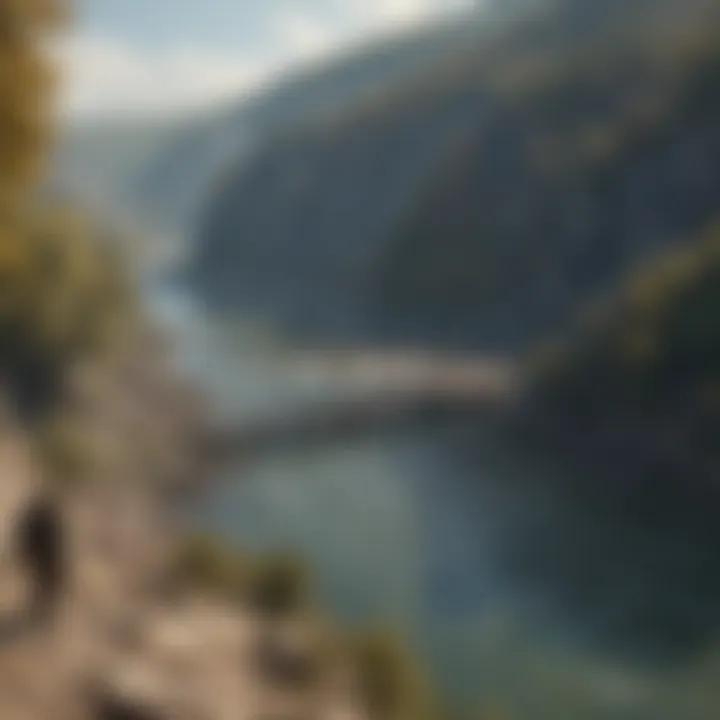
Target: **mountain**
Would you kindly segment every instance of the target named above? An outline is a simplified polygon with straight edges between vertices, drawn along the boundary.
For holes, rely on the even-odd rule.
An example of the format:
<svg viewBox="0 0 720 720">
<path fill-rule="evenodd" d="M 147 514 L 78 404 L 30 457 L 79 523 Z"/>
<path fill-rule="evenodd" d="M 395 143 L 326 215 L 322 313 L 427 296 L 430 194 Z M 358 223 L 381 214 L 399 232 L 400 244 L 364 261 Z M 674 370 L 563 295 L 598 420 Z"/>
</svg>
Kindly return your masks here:
<svg viewBox="0 0 720 720">
<path fill-rule="evenodd" d="M 481 35 L 490 35 L 521 10 L 546 0 L 516 0 L 489 10 L 464 15 L 461 22 L 449 20 L 405 34 L 357 46 L 330 60 L 293 70 L 241 100 L 231 102 L 227 106 L 207 109 L 194 115 L 155 120 L 90 122 L 69 126 L 62 135 L 55 160 L 55 181 L 73 188 L 79 194 L 162 233 L 193 239 L 198 214 L 215 188 L 215 183 L 231 168 L 243 163 L 246 155 L 272 137 L 312 120 L 325 119 L 389 92 L 426 72 L 439 61 L 454 57 L 460 51 L 470 49 Z"/>
<path fill-rule="evenodd" d="M 541 9 L 530 21 L 516 23 L 388 94 L 366 100 L 330 118 L 313 118 L 271 138 L 225 178 L 216 199 L 206 209 L 190 279 L 211 307 L 264 316 L 307 340 L 411 344 L 535 355 L 549 343 L 530 397 L 510 420 L 490 428 L 470 427 L 428 444 L 419 472 L 443 480 L 422 500 L 443 538 L 460 535 L 437 549 L 434 613 L 461 617 L 447 587 L 467 598 L 487 556 L 500 581 L 523 593 L 591 641 L 653 659 L 691 655 L 718 639 L 720 586 L 711 570 L 720 547 L 717 525 L 717 382 L 720 363 L 716 325 L 718 265 L 715 240 L 706 236 L 720 209 L 720 2 L 666 0 L 593 3 L 576 0 Z M 472 523 L 445 509 L 456 489 Z M 554 351 L 552 338 L 569 338 Z"/>
<path fill-rule="evenodd" d="M 430 519 L 452 539 L 435 550 L 437 611 L 463 620 L 453 600 L 477 581 L 476 562 L 490 554 L 493 568 L 539 595 L 585 633 L 636 652 L 638 636 L 656 650 L 691 650 L 717 636 L 719 587 L 711 570 L 720 547 L 716 526 L 717 423 L 713 408 L 718 360 L 714 318 L 717 261 L 694 261 L 701 231 L 716 219 L 720 195 L 719 3 L 715 0 L 567 0 L 539 8 L 480 37 L 478 28 L 462 28 L 476 40 L 423 58 L 423 68 L 378 92 L 357 95 L 320 113 L 314 100 L 303 112 L 302 96 L 266 96 L 265 132 L 248 142 L 247 153 L 223 176 L 203 210 L 197 253 L 187 275 L 211 307 L 261 314 L 306 338 L 419 344 L 524 353 L 556 335 L 568 335 L 570 350 L 558 352 L 558 370 L 540 370 L 532 396 L 508 425 L 455 432 L 443 444 L 427 443 L 433 462 L 419 461 L 439 482 L 422 498 Z M 161 177 L 182 179 L 186 162 L 175 148 L 144 193 L 161 187 L 179 199 Z M 637 314 L 656 293 L 667 314 Z M 616 300 L 622 285 L 640 288 L 640 300 Z M 671 268 L 705 268 L 677 284 Z M 199 146 L 187 136 L 181 144 L 191 156 Z M 586 312 L 595 306 L 588 331 L 582 328 Z M 654 264 L 669 252 L 670 261 L 658 272 Z M 228 139 L 243 139 L 228 120 Z M 459 523 L 455 509 L 462 504 L 468 518 Z M 447 501 L 460 486 L 458 503 Z"/>
<path fill-rule="evenodd" d="M 412 78 L 330 115 L 315 116 L 273 135 L 227 174 L 204 209 L 194 261 L 189 274 L 197 291 L 213 306 L 262 315 L 297 333 L 320 341 L 383 342 L 513 351 L 565 328 L 579 306 L 611 288 L 618 278 L 660 250 L 691 235 L 716 213 L 720 143 L 717 84 L 717 2 L 668 0 L 597 3 L 567 0 L 522 10 L 518 17 L 439 57 Z"/>
</svg>

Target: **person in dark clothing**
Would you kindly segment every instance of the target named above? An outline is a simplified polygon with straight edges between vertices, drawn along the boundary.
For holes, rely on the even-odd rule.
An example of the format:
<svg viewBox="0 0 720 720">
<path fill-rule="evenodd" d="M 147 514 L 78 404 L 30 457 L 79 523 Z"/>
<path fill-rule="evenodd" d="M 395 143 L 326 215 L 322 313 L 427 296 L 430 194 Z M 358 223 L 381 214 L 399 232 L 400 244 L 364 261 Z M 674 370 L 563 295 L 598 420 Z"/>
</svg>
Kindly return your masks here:
<svg viewBox="0 0 720 720">
<path fill-rule="evenodd" d="M 31 576 L 33 587 L 33 595 L 29 609 L 32 617 L 36 619 L 48 619 L 53 613 L 64 588 L 66 571 L 66 560 L 64 554 L 64 532 L 60 510 L 51 498 L 45 497 L 32 503 L 20 519 L 18 534 L 19 550 L 23 564 Z"/>
<path fill-rule="evenodd" d="M 320 680 L 322 669 L 322 660 L 318 651 L 311 647 L 295 647 L 283 641 L 281 637 L 272 633 L 262 636 L 255 648 L 254 657 L 257 669 L 263 678 L 284 689 L 306 689 L 317 685 Z"/>
<path fill-rule="evenodd" d="M 94 698 L 91 704 L 92 717 L 98 720 L 161 720 L 162 716 L 160 712 L 156 712 L 151 709 L 147 709 L 138 704 L 113 697 L 109 694 Z"/>
</svg>

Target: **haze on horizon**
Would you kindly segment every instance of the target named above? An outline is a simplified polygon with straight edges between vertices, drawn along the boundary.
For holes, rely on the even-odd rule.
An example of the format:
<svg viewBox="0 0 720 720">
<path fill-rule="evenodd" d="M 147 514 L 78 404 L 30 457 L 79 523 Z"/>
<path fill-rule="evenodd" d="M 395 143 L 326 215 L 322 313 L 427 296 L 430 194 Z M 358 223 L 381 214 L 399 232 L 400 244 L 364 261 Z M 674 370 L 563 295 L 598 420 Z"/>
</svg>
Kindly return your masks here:
<svg viewBox="0 0 720 720">
<path fill-rule="evenodd" d="M 69 120 L 152 118 L 196 110 L 234 98 L 264 85 L 291 68 L 323 60 L 352 46 L 386 35 L 397 34 L 478 4 L 476 0 L 152 0 L 79 0 L 76 7 L 80 23 L 72 36 L 62 38 L 58 46 L 65 68 L 65 87 L 61 101 L 62 115 Z"/>
</svg>

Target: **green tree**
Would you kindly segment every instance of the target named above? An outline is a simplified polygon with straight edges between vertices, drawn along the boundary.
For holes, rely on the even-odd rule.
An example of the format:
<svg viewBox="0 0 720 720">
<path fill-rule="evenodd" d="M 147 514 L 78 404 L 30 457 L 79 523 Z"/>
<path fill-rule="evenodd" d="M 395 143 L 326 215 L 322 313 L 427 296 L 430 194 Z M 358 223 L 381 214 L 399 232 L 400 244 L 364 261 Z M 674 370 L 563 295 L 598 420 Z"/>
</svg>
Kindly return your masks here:
<svg viewBox="0 0 720 720">
<path fill-rule="evenodd" d="M 437 711 L 428 680 L 413 656 L 395 633 L 382 629 L 364 633 L 355 638 L 351 648 L 359 672 L 361 696 L 369 716 L 381 720 L 432 720 L 437 717 Z"/>
<path fill-rule="evenodd" d="M 128 308 L 130 295 L 121 265 L 107 255 L 109 248 L 100 243 L 97 231 L 71 210 L 39 204 L 35 186 L 40 180 L 53 129 L 55 73 L 44 51 L 45 41 L 66 19 L 66 5 L 60 0 L 4 0 L 0 5 L 0 376 L 22 410 L 42 414 L 59 395 L 66 370 L 82 354 L 95 349 Z"/>
</svg>

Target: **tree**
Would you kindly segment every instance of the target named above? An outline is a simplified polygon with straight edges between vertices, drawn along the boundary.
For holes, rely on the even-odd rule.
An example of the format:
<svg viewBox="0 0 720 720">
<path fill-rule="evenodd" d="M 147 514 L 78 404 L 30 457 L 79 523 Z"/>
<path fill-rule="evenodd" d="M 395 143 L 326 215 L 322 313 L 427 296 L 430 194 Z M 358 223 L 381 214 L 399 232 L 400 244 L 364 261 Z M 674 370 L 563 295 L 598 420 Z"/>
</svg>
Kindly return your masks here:
<svg viewBox="0 0 720 720">
<path fill-rule="evenodd" d="M 0 196 L 4 212 L 15 213 L 27 198 L 27 194 L 39 176 L 52 127 L 52 111 L 54 74 L 42 51 L 44 37 L 63 21 L 65 8 L 60 0 L 4 0 L 0 6 Z"/>
<path fill-rule="evenodd" d="M 66 7 L 62 0 L 2 0 L 0 7 L 0 372 L 20 411 L 33 415 L 42 414 L 59 394 L 66 371 L 80 355 L 94 349 L 125 310 L 130 293 L 116 258 L 109 258 L 96 230 L 71 210 L 39 204 L 34 187 L 40 179 L 53 128 L 54 71 L 44 51 L 45 42 L 66 20 Z"/>
</svg>

